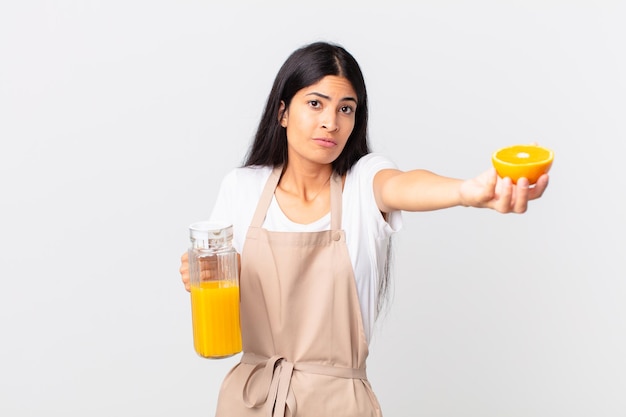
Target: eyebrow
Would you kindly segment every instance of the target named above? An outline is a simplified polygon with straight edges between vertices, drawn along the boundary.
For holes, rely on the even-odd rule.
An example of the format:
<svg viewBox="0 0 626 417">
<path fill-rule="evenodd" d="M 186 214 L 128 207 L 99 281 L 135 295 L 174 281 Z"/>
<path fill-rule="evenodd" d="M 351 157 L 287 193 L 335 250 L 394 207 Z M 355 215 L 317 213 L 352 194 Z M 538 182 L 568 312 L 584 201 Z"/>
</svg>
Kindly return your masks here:
<svg viewBox="0 0 626 417">
<path fill-rule="evenodd" d="M 317 92 L 312 92 L 307 94 L 304 96 L 308 96 L 312 95 L 329 100 L 331 99 L 331 97 Z M 339 101 L 351 101 L 355 103 L 356 104 L 358 104 L 357 100 L 353 97 L 349 96 L 347 96 L 343 98 Z"/>
</svg>

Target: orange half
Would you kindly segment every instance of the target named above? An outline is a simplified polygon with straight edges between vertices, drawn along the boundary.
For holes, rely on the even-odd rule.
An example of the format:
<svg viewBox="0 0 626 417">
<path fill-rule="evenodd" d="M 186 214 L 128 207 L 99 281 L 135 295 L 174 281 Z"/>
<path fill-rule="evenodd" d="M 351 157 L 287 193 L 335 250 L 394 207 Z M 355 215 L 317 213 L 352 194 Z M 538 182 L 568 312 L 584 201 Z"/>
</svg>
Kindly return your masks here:
<svg viewBox="0 0 626 417">
<path fill-rule="evenodd" d="M 536 183 L 540 176 L 548 172 L 551 168 L 554 157 L 553 151 L 544 147 L 533 145 L 514 145 L 499 149 L 492 154 L 492 162 L 498 174 L 502 178 L 509 177 L 515 184 L 520 178 L 524 177 L 528 179 L 530 184 Z"/>
</svg>

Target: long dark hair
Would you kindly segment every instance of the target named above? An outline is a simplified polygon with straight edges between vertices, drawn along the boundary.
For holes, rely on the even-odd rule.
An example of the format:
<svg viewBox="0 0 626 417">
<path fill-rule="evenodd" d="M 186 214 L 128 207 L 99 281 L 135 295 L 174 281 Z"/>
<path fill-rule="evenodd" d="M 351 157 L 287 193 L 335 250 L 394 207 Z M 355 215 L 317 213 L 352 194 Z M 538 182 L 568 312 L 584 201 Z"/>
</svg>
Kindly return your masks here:
<svg viewBox="0 0 626 417">
<path fill-rule="evenodd" d="M 294 51 L 283 64 L 275 79 L 264 110 L 253 142 L 247 153 L 244 166 L 252 166 L 256 165 L 275 166 L 287 164 L 287 144 L 286 131 L 279 122 L 281 101 L 288 108 L 295 94 L 300 90 L 316 83 L 326 76 L 342 76 L 349 80 L 356 93 L 358 106 L 355 115 L 355 125 L 344 149 L 340 155 L 333 163 L 333 170 L 340 175 L 344 174 L 364 155 L 370 152 L 368 141 L 368 116 L 367 93 L 363 75 L 355 58 L 345 49 L 338 45 L 325 42 L 315 42 Z"/>
</svg>

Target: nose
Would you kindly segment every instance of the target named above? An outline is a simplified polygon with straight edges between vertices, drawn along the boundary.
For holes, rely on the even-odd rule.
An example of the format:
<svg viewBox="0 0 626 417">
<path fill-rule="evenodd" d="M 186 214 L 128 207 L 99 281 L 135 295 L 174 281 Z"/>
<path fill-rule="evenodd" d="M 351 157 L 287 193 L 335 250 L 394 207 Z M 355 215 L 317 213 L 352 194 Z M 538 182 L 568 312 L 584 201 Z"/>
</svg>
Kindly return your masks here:
<svg viewBox="0 0 626 417">
<path fill-rule="evenodd" d="M 337 120 L 337 114 L 334 110 L 330 110 L 330 111 L 325 112 L 322 124 L 322 128 L 330 132 L 333 132 L 339 130 L 339 126 Z"/>
</svg>

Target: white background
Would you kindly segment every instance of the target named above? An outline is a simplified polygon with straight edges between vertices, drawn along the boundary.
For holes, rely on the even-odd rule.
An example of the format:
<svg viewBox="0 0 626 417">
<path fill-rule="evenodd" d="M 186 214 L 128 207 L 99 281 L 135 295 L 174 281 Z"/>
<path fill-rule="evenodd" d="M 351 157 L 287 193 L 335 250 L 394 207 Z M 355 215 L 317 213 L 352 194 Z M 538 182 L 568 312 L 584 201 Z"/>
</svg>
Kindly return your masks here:
<svg viewBox="0 0 626 417">
<path fill-rule="evenodd" d="M 279 66 L 294 49 L 317 39 L 341 43 L 359 59 L 369 88 L 372 148 L 393 158 L 404 169 L 422 167 L 450 176 L 471 177 L 489 168 L 491 151 L 510 144 L 536 141 L 555 150 L 550 188 L 524 215 L 503 215 L 487 210 L 456 208 L 430 213 L 405 213 L 405 229 L 395 237 L 394 297 L 375 334 L 368 364 L 369 377 L 386 416 L 575 417 L 626 416 L 626 195 L 624 184 L 626 129 L 626 9 L 623 2 L 594 1 L 416 2 L 412 5 L 327 2 L 211 5 L 206 1 L 4 1 L 0 7 L 0 416 L 205 416 L 213 414 L 219 383 L 238 357 L 220 361 L 202 360 L 192 349 L 189 300 L 178 275 L 179 257 L 188 246 L 187 224 L 208 217 L 222 174 L 241 163 Z"/>
</svg>

